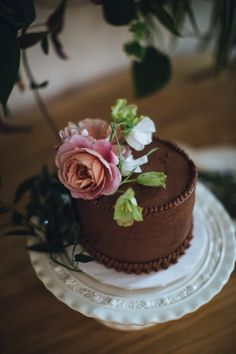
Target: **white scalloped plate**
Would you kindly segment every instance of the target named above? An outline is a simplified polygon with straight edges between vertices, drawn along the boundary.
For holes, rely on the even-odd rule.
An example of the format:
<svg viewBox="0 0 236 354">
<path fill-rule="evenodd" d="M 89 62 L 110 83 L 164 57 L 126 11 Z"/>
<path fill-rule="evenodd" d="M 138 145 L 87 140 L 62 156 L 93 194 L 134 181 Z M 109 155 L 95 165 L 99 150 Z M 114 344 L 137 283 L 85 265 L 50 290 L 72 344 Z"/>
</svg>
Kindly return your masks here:
<svg viewBox="0 0 236 354">
<path fill-rule="evenodd" d="M 57 298 L 73 309 L 85 315 L 96 319 L 113 328 L 129 330 L 140 329 L 159 323 L 180 318 L 186 314 L 194 311 L 212 299 L 222 288 L 228 280 L 234 266 L 236 250 L 235 237 L 235 231 L 232 221 L 223 207 L 211 192 L 203 185 L 198 183 L 196 191 L 196 207 L 201 214 L 207 231 L 208 241 L 208 248 L 201 265 L 190 275 L 165 287 L 133 290 L 128 290 L 101 284 L 97 281 L 82 273 L 73 272 L 51 261 L 47 255 L 34 252 L 30 252 L 30 258 L 37 275 L 49 291 L 53 293 Z"/>
</svg>

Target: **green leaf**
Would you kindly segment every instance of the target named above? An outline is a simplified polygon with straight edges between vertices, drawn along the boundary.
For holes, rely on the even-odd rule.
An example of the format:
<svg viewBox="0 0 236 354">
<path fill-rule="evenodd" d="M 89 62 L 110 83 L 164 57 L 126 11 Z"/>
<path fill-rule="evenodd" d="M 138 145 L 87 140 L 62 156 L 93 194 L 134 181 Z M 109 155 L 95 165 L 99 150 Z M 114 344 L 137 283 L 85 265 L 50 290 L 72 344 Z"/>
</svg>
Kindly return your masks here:
<svg viewBox="0 0 236 354">
<path fill-rule="evenodd" d="M 220 24 L 219 33 L 216 43 L 215 54 L 215 67 L 216 71 L 218 71 L 227 64 L 231 54 L 235 45 L 236 21 L 236 2 L 232 0 L 228 0 L 223 2 L 223 7 L 219 17 Z"/>
<path fill-rule="evenodd" d="M 61 0 L 56 8 L 49 17 L 47 21 L 47 25 L 51 32 L 55 35 L 59 34 L 63 29 L 64 25 L 64 17 L 66 9 L 67 1 L 68 0 Z"/>
<path fill-rule="evenodd" d="M 64 249 L 62 245 L 58 244 L 53 244 L 45 242 L 39 242 L 34 244 L 33 244 L 27 247 L 28 250 L 33 251 L 45 253 L 58 252 L 63 252 Z"/>
<path fill-rule="evenodd" d="M 184 0 L 184 4 L 185 10 L 188 15 L 194 31 L 196 34 L 196 35 L 200 36 L 201 35 L 196 19 L 192 6 L 191 1 L 188 0 Z"/>
<path fill-rule="evenodd" d="M 138 20 L 136 20 L 132 22 L 129 28 L 129 30 L 133 35 L 134 40 L 138 40 L 136 41 L 142 40 L 147 38 L 149 34 L 149 29 L 146 23 Z"/>
<path fill-rule="evenodd" d="M 145 55 L 143 62 L 140 63 L 134 62 L 132 66 L 132 71 L 135 89 L 135 93 L 137 97 L 140 97 L 148 95 L 163 87 L 167 83 L 171 76 L 171 64 L 168 56 L 155 49 L 154 47 L 147 47 Z"/>
<path fill-rule="evenodd" d="M 64 60 L 67 60 L 68 58 L 67 54 L 65 52 L 61 42 L 58 37 L 57 35 L 52 34 L 51 37 L 53 47 L 56 53 L 59 57 L 60 58 Z"/>
<path fill-rule="evenodd" d="M 38 43 L 42 41 L 47 36 L 47 32 L 45 31 L 41 31 L 43 32 L 35 32 L 25 33 L 23 34 L 19 37 L 18 38 L 21 49 L 26 49 L 33 46 Z"/>
<path fill-rule="evenodd" d="M 137 176 L 136 180 L 139 184 L 150 187 L 161 187 L 166 188 L 166 182 L 167 176 L 162 172 L 156 172 L 152 171 L 154 172 L 149 172 L 143 173 Z"/>
<path fill-rule="evenodd" d="M 7 23 L 13 27 L 18 30 L 19 29 L 28 27 L 34 20 L 35 18 L 35 11 L 34 0 L 25 0 L 23 1 L 5 1 L 5 4 L 2 4 L 3 1 L 1 1 L 0 8 L 0 22 L 2 21 L 1 20 Z"/>
<path fill-rule="evenodd" d="M 49 82 L 50 81 L 46 80 L 40 83 L 32 82 L 31 81 L 30 88 L 33 90 L 42 89 L 48 86 Z"/>
<path fill-rule="evenodd" d="M 103 0 L 102 4 L 103 8 L 103 14 L 105 19 L 109 24 L 117 26 L 127 25 L 128 24 L 136 17 L 136 5 L 134 0 Z"/>
<path fill-rule="evenodd" d="M 144 209 L 138 206 L 137 207 L 133 209 L 133 216 L 135 221 L 142 222 L 143 220 L 142 211 Z"/>
<path fill-rule="evenodd" d="M 1 53 L 0 58 L 0 101 L 6 114 L 6 107 L 7 101 L 9 97 L 13 87 L 17 79 L 20 61 L 20 51 L 19 44 L 17 38 L 17 34 L 16 30 L 6 23 L 0 21 L 0 49 Z"/>
<path fill-rule="evenodd" d="M 173 34 L 179 36 L 181 36 L 172 17 L 171 16 L 165 9 L 164 7 L 156 3 L 152 8 L 152 12 L 165 28 L 171 32 Z"/>
<path fill-rule="evenodd" d="M 29 230 L 19 229 L 15 229 L 17 230 L 10 231 L 4 234 L 4 236 L 30 236 L 28 235 L 32 236 L 35 234 L 31 231 Z"/>
<path fill-rule="evenodd" d="M 131 41 L 133 42 L 129 42 L 123 45 L 125 46 L 123 47 L 125 52 L 131 59 L 135 61 L 140 62 L 143 60 L 145 53 L 145 48 L 141 46 L 139 42 L 137 41 Z"/>
<path fill-rule="evenodd" d="M 45 36 L 42 38 L 41 45 L 42 50 L 46 56 L 47 54 L 48 56 L 49 51 L 49 47 L 48 38 L 49 37 Z"/>
<path fill-rule="evenodd" d="M 87 263 L 95 260 L 95 258 L 81 253 L 77 254 L 74 257 L 75 262 Z"/>
<path fill-rule="evenodd" d="M 173 18 L 177 28 L 180 29 L 182 28 L 185 20 L 186 15 L 185 6 L 185 2 L 189 2 L 189 0 L 182 0 L 178 1 L 173 1 L 170 3 L 170 7 Z"/>
<path fill-rule="evenodd" d="M 15 193 L 15 195 L 14 202 L 16 203 L 21 199 L 23 195 L 33 187 L 35 183 L 38 178 L 38 176 L 33 176 L 27 179 L 19 185 Z"/>
</svg>

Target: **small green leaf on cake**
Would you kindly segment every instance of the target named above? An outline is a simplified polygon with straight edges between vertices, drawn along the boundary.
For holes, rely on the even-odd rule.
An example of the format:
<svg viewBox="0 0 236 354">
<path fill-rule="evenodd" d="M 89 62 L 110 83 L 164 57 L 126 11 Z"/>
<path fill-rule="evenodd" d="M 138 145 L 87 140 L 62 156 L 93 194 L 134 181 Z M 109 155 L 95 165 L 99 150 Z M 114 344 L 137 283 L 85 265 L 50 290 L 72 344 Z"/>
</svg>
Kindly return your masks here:
<svg viewBox="0 0 236 354">
<path fill-rule="evenodd" d="M 115 207 L 114 215 L 114 219 L 117 223 L 119 226 L 123 226 L 125 227 L 130 226 L 136 221 L 140 222 L 143 221 L 142 210 L 142 208 L 137 205 L 137 202 L 135 196 L 134 191 L 132 188 L 128 188 L 125 193 L 120 196 L 117 200 L 114 209 Z"/>
<path fill-rule="evenodd" d="M 166 184 L 167 176 L 162 172 L 156 172 L 152 171 L 154 172 L 149 172 L 143 173 L 139 175 L 138 176 L 136 180 L 139 184 L 150 187 L 159 187 L 166 188 Z"/>
</svg>

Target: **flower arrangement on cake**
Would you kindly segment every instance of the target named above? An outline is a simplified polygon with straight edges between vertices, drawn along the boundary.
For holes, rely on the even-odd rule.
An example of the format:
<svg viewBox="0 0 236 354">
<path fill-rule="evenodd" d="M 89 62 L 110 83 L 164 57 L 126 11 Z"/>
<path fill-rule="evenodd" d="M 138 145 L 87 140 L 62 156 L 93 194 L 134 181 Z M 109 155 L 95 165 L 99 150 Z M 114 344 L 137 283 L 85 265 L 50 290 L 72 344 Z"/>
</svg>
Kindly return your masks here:
<svg viewBox="0 0 236 354">
<path fill-rule="evenodd" d="M 195 197 L 195 190 L 197 174 L 195 165 L 181 149 L 173 143 L 153 136 L 156 130 L 155 124 L 148 116 L 138 115 L 136 105 L 132 104 L 128 105 L 126 99 L 118 99 L 112 107 L 109 121 L 88 118 L 75 123 L 69 122 L 65 128 L 58 132 L 62 142 L 56 149 L 55 163 L 58 173 L 50 175 L 45 166 L 40 175 L 31 177 L 20 185 L 15 194 L 15 204 L 19 202 L 25 194 L 29 192 L 29 201 L 23 214 L 15 208 L 1 204 L 1 212 L 11 214 L 11 223 L 20 228 L 9 231 L 6 235 L 22 235 L 31 236 L 32 241 L 28 247 L 30 251 L 48 252 L 52 260 L 61 264 L 58 254 L 62 252 L 68 257 L 67 248 L 72 246 L 70 261 L 63 265 L 72 270 L 78 270 L 78 262 L 87 262 L 95 259 L 106 266 L 121 271 L 138 274 L 168 268 L 170 264 L 175 263 L 189 245 L 192 237 L 192 214 Z M 84 248 L 78 252 L 78 244 Z"/>
<path fill-rule="evenodd" d="M 158 148 L 151 149 L 148 153 L 136 159 L 134 157 L 132 151 L 142 151 L 144 147 L 152 142 L 152 134 L 156 131 L 154 122 L 149 117 L 137 115 L 137 105 L 127 105 L 126 99 L 118 99 L 115 104 L 111 109 L 111 117 L 109 123 L 100 119 L 85 119 L 76 124 L 70 122 L 66 128 L 60 131 L 60 135 L 62 142 L 57 151 L 56 158 L 56 164 L 58 168 L 58 175 L 59 179 L 70 192 L 72 197 L 77 199 L 94 200 L 104 195 L 112 195 L 115 193 L 121 193 L 114 206 L 114 218 L 118 225 L 126 227 L 132 225 L 134 220 L 139 222 L 143 220 L 142 215 L 142 208 L 138 206 L 134 191 L 131 187 L 125 190 L 121 186 L 129 183 L 134 182 L 150 187 L 160 187 L 165 188 L 167 176 L 162 172 L 153 171 L 145 173 L 141 173 L 141 165 L 148 163 L 148 156 L 158 150 Z"/>
</svg>

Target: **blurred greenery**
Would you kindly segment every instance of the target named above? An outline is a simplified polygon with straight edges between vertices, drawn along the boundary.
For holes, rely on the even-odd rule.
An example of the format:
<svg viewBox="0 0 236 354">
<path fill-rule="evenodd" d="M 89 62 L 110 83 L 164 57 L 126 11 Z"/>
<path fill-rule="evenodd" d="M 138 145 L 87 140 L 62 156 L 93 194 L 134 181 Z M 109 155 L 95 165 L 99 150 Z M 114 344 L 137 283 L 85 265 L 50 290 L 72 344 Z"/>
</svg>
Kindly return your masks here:
<svg viewBox="0 0 236 354">
<path fill-rule="evenodd" d="M 236 219 L 236 174 L 227 172 L 221 172 L 223 173 L 215 172 L 199 172 L 199 178 L 216 196 L 222 203 L 232 218 Z"/>
</svg>

